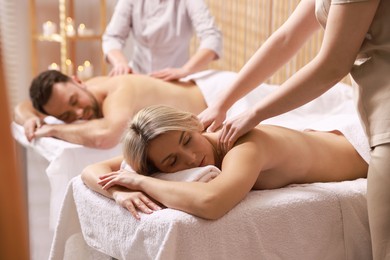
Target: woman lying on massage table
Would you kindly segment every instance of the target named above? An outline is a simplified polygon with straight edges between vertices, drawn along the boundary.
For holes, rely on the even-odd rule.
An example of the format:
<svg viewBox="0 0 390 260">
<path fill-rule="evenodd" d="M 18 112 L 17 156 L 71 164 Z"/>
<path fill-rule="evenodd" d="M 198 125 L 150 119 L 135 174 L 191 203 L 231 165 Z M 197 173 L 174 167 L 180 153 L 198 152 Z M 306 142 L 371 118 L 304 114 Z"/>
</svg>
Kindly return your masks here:
<svg viewBox="0 0 390 260">
<path fill-rule="evenodd" d="M 180 210 L 207 219 L 219 219 L 243 199 L 250 190 L 279 188 L 292 184 L 349 180 L 366 177 L 368 166 L 349 141 L 339 131 L 327 132 L 307 131 L 303 132 L 277 126 L 261 125 L 239 139 L 228 153 L 217 151 L 218 133 L 204 133 L 202 125 L 195 115 L 165 106 L 153 106 L 142 110 L 134 117 L 123 138 L 123 158 L 139 175 L 119 169 L 122 157 L 89 166 L 83 171 L 82 178 L 90 188 L 116 200 L 120 205 L 126 208 L 138 219 L 137 209 L 148 214 L 159 207 L 143 194 L 144 193 L 167 207 Z M 181 170 L 215 164 L 222 172 L 209 182 L 181 182 L 165 181 L 149 176 L 156 172 L 174 173 Z M 135 191 L 132 196 L 124 197 L 123 192 L 125 188 Z"/>
</svg>

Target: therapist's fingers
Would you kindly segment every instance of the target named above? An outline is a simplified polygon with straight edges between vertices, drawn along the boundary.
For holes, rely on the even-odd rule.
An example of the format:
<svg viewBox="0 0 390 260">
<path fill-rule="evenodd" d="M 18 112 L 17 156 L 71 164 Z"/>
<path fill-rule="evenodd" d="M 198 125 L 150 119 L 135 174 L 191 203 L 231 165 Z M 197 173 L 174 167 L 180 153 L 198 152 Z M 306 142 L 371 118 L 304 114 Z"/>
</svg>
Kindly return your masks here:
<svg viewBox="0 0 390 260">
<path fill-rule="evenodd" d="M 115 66 L 114 66 L 110 72 L 109 72 L 108 76 L 112 77 L 115 76 L 123 75 L 127 74 L 132 73 L 132 69 L 126 64 L 119 64 Z"/>
<path fill-rule="evenodd" d="M 230 123 L 225 123 L 223 126 L 219 140 L 219 146 L 221 150 L 225 153 L 230 150 L 235 142 L 234 136 L 234 128 L 232 128 L 232 124 Z"/>
<path fill-rule="evenodd" d="M 215 121 L 214 121 L 207 127 L 206 131 L 209 132 L 214 132 L 220 128 L 221 124 Z"/>
<path fill-rule="evenodd" d="M 198 117 L 200 121 L 203 125 L 207 132 L 214 132 L 221 128 L 222 124 L 225 119 L 225 114 L 223 113 L 219 113 L 214 111 L 210 111 L 209 107 L 208 109 L 207 109 L 198 115 Z"/>
</svg>

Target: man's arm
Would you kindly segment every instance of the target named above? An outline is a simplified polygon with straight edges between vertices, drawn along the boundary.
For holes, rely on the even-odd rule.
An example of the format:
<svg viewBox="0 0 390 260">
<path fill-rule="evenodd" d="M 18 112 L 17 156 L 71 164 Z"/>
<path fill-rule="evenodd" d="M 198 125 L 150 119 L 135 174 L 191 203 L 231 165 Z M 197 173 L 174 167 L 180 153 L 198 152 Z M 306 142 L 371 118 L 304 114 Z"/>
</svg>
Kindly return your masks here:
<svg viewBox="0 0 390 260">
<path fill-rule="evenodd" d="M 115 122 L 106 118 L 101 118 L 88 121 L 69 124 L 62 124 L 44 125 L 35 131 L 35 137 L 53 137 L 73 143 L 82 145 L 89 147 L 103 149 L 108 149 L 113 147 L 119 143 L 127 121 L 125 120 Z"/>
<path fill-rule="evenodd" d="M 32 101 L 26 100 L 17 105 L 14 110 L 14 121 L 19 124 L 22 125 L 27 121 L 31 119 L 32 118 L 42 120 L 46 115 L 43 114 L 34 109 L 31 102 Z"/>
<path fill-rule="evenodd" d="M 108 94 L 103 103 L 102 108 L 103 118 L 89 120 L 82 122 L 76 122 L 71 124 L 49 125 L 44 125 L 35 132 L 35 137 L 53 137 L 73 143 L 80 144 L 89 147 L 103 149 L 111 148 L 118 144 L 129 119 L 131 119 L 134 113 L 134 102 L 143 102 L 135 99 L 134 100 L 133 89 L 128 87 L 128 82 L 118 77 L 112 84 L 118 86 L 115 90 Z"/>
<path fill-rule="evenodd" d="M 35 136 L 34 134 L 37 129 L 42 126 L 44 117 L 46 117 L 47 116 L 43 114 L 34 109 L 31 102 L 32 101 L 26 100 L 17 105 L 14 110 L 14 121 L 19 124 L 23 126 L 25 131 L 25 135 L 30 142 Z"/>
</svg>

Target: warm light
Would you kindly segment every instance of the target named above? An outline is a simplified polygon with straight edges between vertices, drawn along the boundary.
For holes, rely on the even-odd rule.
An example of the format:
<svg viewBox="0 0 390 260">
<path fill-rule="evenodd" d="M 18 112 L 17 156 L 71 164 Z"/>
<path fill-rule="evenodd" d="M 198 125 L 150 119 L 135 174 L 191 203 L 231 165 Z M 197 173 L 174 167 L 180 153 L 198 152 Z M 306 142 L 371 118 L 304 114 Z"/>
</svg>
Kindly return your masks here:
<svg viewBox="0 0 390 260">
<path fill-rule="evenodd" d="M 70 59 L 66 59 L 65 63 L 66 65 L 66 73 L 68 76 L 72 76 L 73 74 L 73 65 L 71 60 Z"/>
<path fill-rule="evenodd" d="M 55 63 L 54 62 L 50 64 L 48 68 L 48 70 L 59 70 L 59 66 Z"/>
<path fill-rule="evenodd" d="M 49 36 L 56 33 L 57 27 L 56 29 L 56 24 L 50 21 L 45 21 L 47 22 L 43 23 L 43 33 L 45 36 Z"/>
</svg>

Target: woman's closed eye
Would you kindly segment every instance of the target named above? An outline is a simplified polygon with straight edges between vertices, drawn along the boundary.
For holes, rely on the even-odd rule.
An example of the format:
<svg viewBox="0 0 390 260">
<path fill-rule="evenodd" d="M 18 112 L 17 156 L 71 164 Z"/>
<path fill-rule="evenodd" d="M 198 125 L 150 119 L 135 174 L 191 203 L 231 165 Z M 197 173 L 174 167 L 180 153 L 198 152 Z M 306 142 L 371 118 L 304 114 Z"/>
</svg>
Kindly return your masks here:
<svg viewBox="0 0 390 260">
<path fill-rule="evenodd" d="M 78 102 L 78 98 L 74 95 L 70 98 L 69 102 L 70 106 L 76 106 Z"/>
<path fill-rule="evenodd" d="M 173 156 L 171 159 L 171 161 L 169 165 L 172 167 L 174 167 L 177 161 L 177 156 Z"/>
<path fill-rule="evenodd" d="M 177 155 L 170 157 L 170 161 L 169 165 L 170 167 L 174 167 L 176 164 L 178 160 L 178 159 Z M 187 134 L 189 135 L 184 136 L 182 144 L 184 145 L 182 146 L 185 146 L 189 144 L 192 138 L 191 135 Z"/>
<path fill-rule="evenodd" d="M 187 134 L 189 135 L 186 135 L 183 141 L 183 145 L 185 145 L 189 144 L 192 138 L 191 135 Z"/>
</svg>

